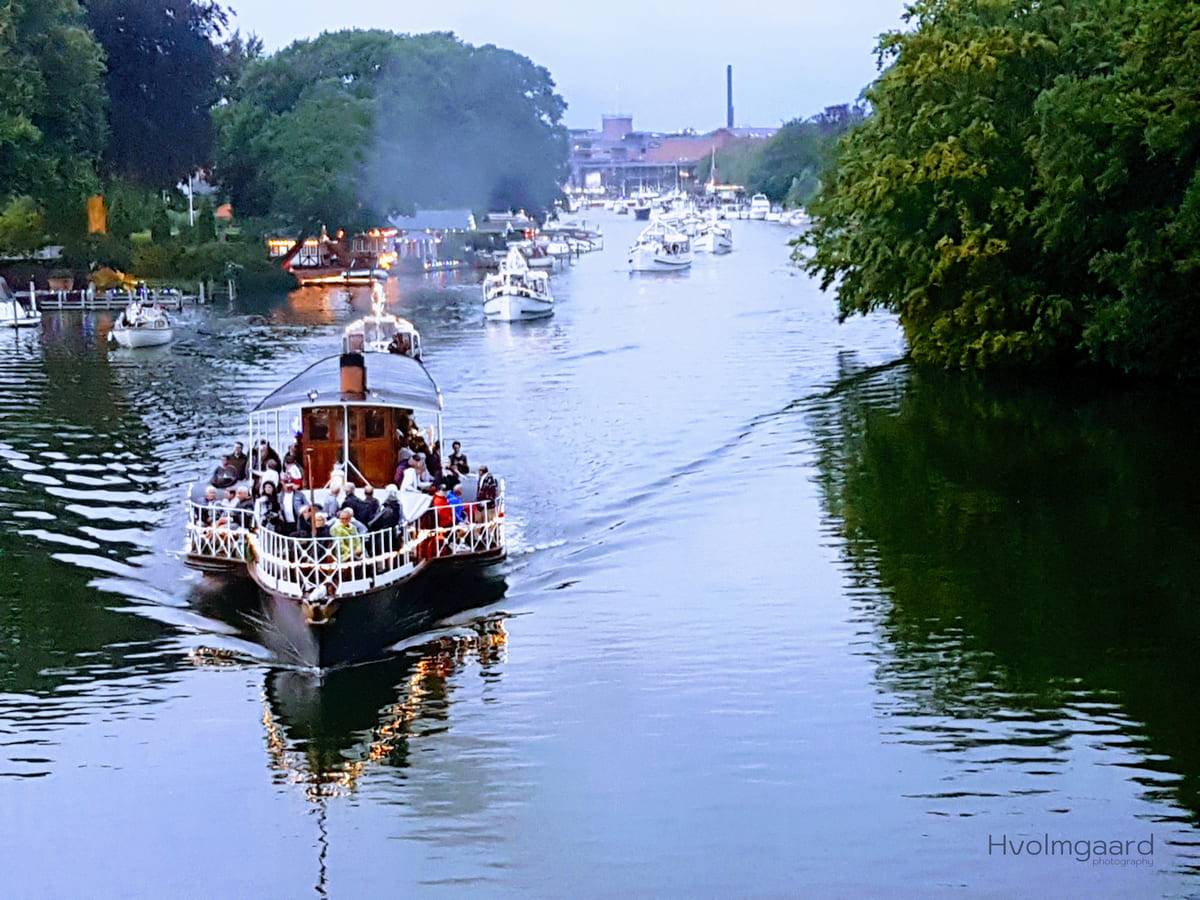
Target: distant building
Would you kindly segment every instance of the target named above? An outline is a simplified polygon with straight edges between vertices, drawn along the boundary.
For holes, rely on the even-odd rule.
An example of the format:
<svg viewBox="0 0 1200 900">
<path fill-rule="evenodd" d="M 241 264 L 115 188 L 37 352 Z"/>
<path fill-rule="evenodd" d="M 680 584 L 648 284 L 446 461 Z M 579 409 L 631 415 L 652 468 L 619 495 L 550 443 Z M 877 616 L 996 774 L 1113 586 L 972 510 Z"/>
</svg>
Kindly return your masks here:
<svg viewBox="0 0 1200 900">
<path fill-rule="evenodd" d="M 777 132 L 778 128 L 721 128 L 706 134 L 685 133 L 675 134 L 634 131 L 632 115 L 607 115 L 602 117 L 601 130 L 575 129 L 570 132 L 570 180 L 568 185 L 572 190 L 602 189 L 613 195 L 631 194 L 640 187 L 659 189 L 687 188 L 695 184 L 697 165 L 712 154 L 738 139 L 767 139 Z"/>
</svg>

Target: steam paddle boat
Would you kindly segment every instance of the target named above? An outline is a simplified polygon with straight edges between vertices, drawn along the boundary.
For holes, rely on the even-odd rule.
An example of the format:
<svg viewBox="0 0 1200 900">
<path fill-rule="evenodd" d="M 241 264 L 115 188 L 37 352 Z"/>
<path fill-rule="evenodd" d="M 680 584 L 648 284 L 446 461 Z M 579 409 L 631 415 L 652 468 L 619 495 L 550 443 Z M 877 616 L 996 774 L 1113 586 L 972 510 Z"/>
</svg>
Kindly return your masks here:
<svg viewBox="0 0 1200 900">
<path fill-rule="evenodd" d="M 260 632 L 265 643 L 285 661 L 324 669 L 380 656 L 391 646 L 410 635 L 431 602 L 428 572 L 458 563 L 487 563 L 505 556 L 503 482 L 498 482 L 494 498 L 463 503 L 461 520 L 448 507 L 433 508 L 431 496 L 416 489 L 399 491 L 400 523 L 349 536 L 319 537 L 313 524 L 301 521 L 292 533 L 247 511 L 240 516 L 204 502 L 204 484 L 189 487 L 185 551 L 187 564 L 203 571 L 253 580 L 262 602 Z M 265 439 L 276 448 L 295 443 L 296 458 L 302 462 L 304 500 L 320 508 L 344 484 L 360 498 L 365 484 L 381 490 L 391 484 L 399 451 L 424 417 L 440 441 L 443 396 L 420 361 L 397 353 L 346 353 L 317 362 L 266 397 L 249 415 L 250 446 Z"/>
</svg>

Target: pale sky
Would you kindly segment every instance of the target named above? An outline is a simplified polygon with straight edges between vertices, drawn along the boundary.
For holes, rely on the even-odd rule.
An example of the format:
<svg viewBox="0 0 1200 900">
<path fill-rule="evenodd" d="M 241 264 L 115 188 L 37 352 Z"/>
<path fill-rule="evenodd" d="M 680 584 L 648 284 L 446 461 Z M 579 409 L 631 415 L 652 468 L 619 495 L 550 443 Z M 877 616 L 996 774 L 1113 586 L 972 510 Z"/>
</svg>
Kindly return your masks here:
<svg viewBox="0 0 1200 900">
<path fill-rule="evenodd" d="M 876 74 L 874 49 L 879 33 L 901 29 L 906 0 L 705 0 L 690 3 L 625 0 L 594 1 L 429 0 L 417 3 L 400 0 L 221 0 L 235 13 L 230 26 L 261 37 L 270 53 L 296 40 L 346 28 L 380 28 L 400 33 L 451 32 L 473 45 L 493 44 L 516 51 L 548 69 L 569 107 L 563 121 L 570 127 L 599 128 L 601 115 L 618 111 L 633 115 L 635 129 L 650 131 L 672 131 L 690 127 L 703 133 L 726 124 L 726 65 L 732 65 L 736 126 L 773 126 L 820 112 L 825 106 L 853 101 Z"/>
</svg>

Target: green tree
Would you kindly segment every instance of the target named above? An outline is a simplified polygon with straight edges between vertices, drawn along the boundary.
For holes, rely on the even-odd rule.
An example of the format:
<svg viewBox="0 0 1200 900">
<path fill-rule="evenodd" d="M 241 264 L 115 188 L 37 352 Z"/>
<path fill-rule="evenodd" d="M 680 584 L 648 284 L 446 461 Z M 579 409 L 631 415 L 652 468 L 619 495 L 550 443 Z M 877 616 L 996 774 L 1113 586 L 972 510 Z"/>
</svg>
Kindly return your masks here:
<svg viewBox="0 0 1200 900">
<path fill-rule="evenodd" d="M 1064 68 L 1053 36 L 1065 28 L 1062 5 L 1023 0 L 918 0 L 907 11 L 913 30 L 885 35 L 880 42 L 881 61 L 891 63 L 866 93 L 874 112 L 841 141 L 837 171 L 812 207 L 819 219 L 801 241 L 816 248 L 808 270 L 821 273 L 824 288 L 836 284 L 841 317 L 885 307 L 898 313 L 914 359 L 954 368 L 1045 362 L 1061 350 L 1074 325 L 1050 260 L 1043 256 L 1030 217 L 1038 200 L 1028 143 L 1035 137 L 1034 101 Z"/>
<path fill-rule="evenodd" d="M 1089 63 L 1060 78 L 1039 97 L 1035 109 L 1039 133 L 1032 150 L 1042 196 L 1035 215 L 1048 254 L 1070 279 L 1083 328 L 1079 346 L 1088 359 L 1127 371 L 1163 375 L 1200 375 L 1200 190 L 1200 14 L 1198 5 L 1178 0 L 1151 0 L 1128 5 L 1116 16 L 1102 6 L 1082 18 L 1071 35 L 1074 54 Z"/>
<path fill-rule="evenodd" d="M 745 186 L 754 176 L 759 167 L 764 143 L 761 139 L 737 139 L 717 151 L 715 160 L 718 181 L 723 184 L 736 184 Z M 700 161 L 697 167 L 697 180 L 702 183 L 709 181 L 712 176 L 713 161 L 711 157 Z"/>
<path fill-rule="evenodd" d="M 242 215 L 265 216 L 284 225 L 353 228 L 376 224 L 389 214 L 414 208 L 497 203 L 541 211 L 555 199 L 566 161 L 566 134 L 560 123 L 565 106 L 546 70 L 517 54 L 491 46 L 472 48 L 448 34 L 405 36 L 377 30 L 332 33 L 296 43 L 269 58 L 249 61 L 233 92 L 234 100 L 217 111 L 219 130 L 218 177 Z"/>
<path fill-rule="evenodd" d="M 82 12 L 75 0 L 43 0 L 0 5 L 0 76 L 6 86 L 0 98 L 0 199 L 29 196 L 47 211 L 47 227 L 58 231 L 80 218 L 70 213 L 82 209 L 83 198 L 97 187 L 96 163 L 105 141 L 105 98 L 102 86 L 103 53 L 84 25 Z"/>
<path fill-rule="evenodd" d="M 105 156 L 109 172 L 154 187 L 171 187 L 199 167 L 211 162 L 212 144 L 211 109 L 220 96 L 218 81 L 226 61 L 222 51 L 214 42 L 228 22 L 225 8 L 210 0 L 85 0 L 89 25 L 106 52 L 108 61 L 106 84 L 109 96 L 109 120 L 112 137 Z"/>
<path fill-rule="evenodd" d="M 1200 32 L 1200 8 L 1180 0 L 1054 0 L 922 0 L 910 7 L 911 31 L 883 36 L 879 53 L 890 65 L 867 92 L 874 113 L 842 141 L 836 173 L 813 206 L 817 224 L 802 240 L 816 251 L 807 267 L 836 289 L 842 317 L 883 307 L 899 314 L 914 358 L 948 367 L 1098 363 L 1129 372 L 1192 376 L 1200 374 L 1200 256 L 1196 249 L 1200 231 L 1200 53 L 1193 35 Z"/>
<path fill-rule="evenodd" d="M 805 120 L 795 120 L 784 125 L 764 146 L 746 180 L 747 193 L 764 193 L 775 203 L 805 204 L 816 192 L 823 174 L 832 164 L 838 137 L 864 118 L 865 110 L 860 106 L 841 105 L 828 108 L 822 113 Z"/>
<path fill-rule="evenodd" d="M 211 205 L 206 203 L 201 209 L 196 217 L 195 226 L 195 240 L 200 243 L 216 241 L 216 224 L 215 215 Z"/>
<path fill-rule="evenodd" d="M 12 199 L 0 212 L 0 252 L 20 256 L 28 256 L 46 244 L 45 219 L 37 202 L 29 196 L 22 196 Z"/>
</svg>

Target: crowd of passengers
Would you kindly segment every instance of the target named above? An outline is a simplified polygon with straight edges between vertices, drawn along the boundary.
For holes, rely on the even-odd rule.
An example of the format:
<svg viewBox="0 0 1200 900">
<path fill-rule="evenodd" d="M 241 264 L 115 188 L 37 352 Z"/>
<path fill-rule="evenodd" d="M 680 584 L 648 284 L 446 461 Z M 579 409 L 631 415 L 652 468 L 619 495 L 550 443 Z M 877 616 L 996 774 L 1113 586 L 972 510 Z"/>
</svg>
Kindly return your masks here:
<svg viewBox="0 0 1200 900">
<path fill-rule="evenodd" d="M 452 443 L 452 452 L 443 465 L 437 442 L 430 445 L 416 434 L 399 450 L 393 483 L 383 489 L 383 499 L 376 498 L 374 486 L 367 484 L 358 492 L 336 465 L 327 484 L 326 500 L 315 504 L 303 489 L 303 474 L 293 447 L 281 458 L 267 440 L 261 440 L 248 457 L 239 441 L 216 468 L 199 505 L 199 523 L 209 526 L 250 528 L 258 525 L 285 535 L 359 539 L 338 542 L 356 556 L 361 550 L 361 535 L 371 532 L 397 530 L 408 524 L 404 517 L 404 495 L 428 495 L 431 500 L 422 525 L 444 527 L 488 518 L 497 495 L 497 481 L 484 464 L 473 475 L 459 441 Z M 462 488 L 467 477 L 475 480 L 474 505 L 465 503 Z"/>
</svg>

